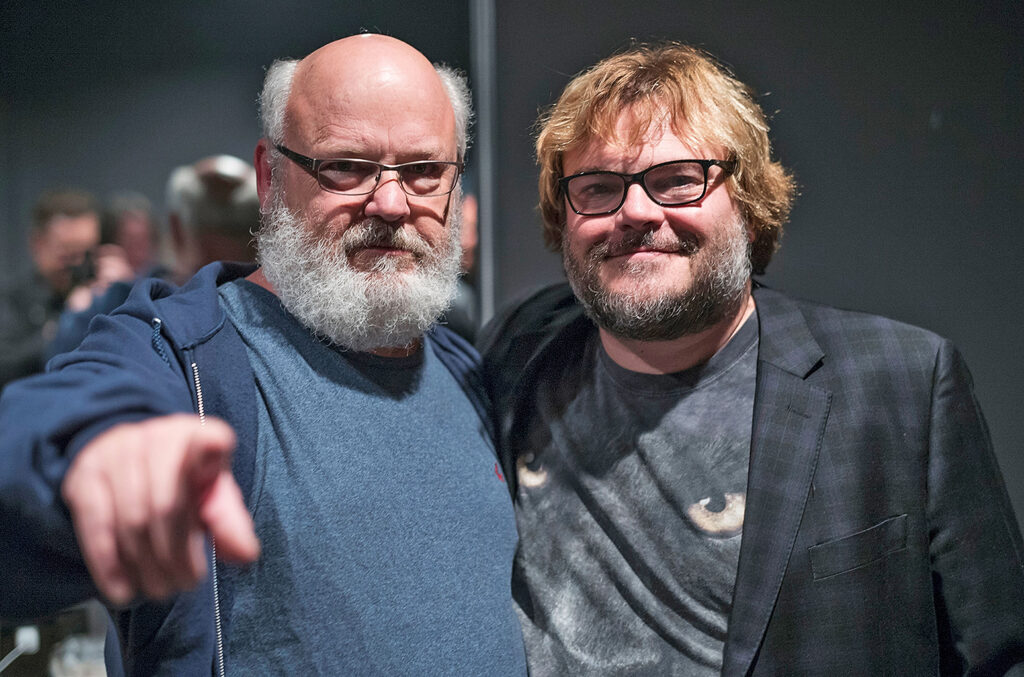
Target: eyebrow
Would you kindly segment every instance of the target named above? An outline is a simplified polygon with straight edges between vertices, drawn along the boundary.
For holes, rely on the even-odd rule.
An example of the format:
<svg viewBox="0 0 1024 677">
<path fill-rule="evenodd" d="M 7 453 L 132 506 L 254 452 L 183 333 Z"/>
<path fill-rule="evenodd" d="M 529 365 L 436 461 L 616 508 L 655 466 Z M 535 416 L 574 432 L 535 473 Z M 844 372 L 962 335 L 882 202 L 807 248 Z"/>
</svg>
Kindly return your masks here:
<svg viewBox="0 0 1024 677">
<path fill-rule="evenodd" d="M 600 172 L 623 173 L 601 166 L 591 165 L 589 166 L 581 167 L 569 174 L 565 174 L 568 176 L 589 172 Z"/>
<path fill-rule="evenodd" d="M 364 146 L 333 145 L 329 134 L 324 134 L 312 140 L 311 146 L 321 146 L 332 149 L 327 151 L 317 151 L 312 153 L 313 157 L 324 160 L 335 159 L 362 159 L 375 161 L 382 156 L 375 148 Z M 458 147 L 454 148 L 455 158 L 447 158 L 448 153 L 441 144 L 431 144 L 403 149 L 392 155 L 397 163 L 420 160 L 453 161 L 458 159 Z"/>
<path fill-rule="evenodd" d="M 362 160 L 387 164 L 405 164 L 411 162 L 423 161 L 454 162 L 459 160 L 457 153 L 452 157 L 448 157 L 448 154 L 440 151 L 428 151 L 422 150 L 393 154 L 393 160 L 386 162 L 380 159 L 382 154 L 373 152 L 349 150 L 343 150 L 320 154 L 317 159 L 326 161 L 327 160 L 343 159 Z"/>
</svg>

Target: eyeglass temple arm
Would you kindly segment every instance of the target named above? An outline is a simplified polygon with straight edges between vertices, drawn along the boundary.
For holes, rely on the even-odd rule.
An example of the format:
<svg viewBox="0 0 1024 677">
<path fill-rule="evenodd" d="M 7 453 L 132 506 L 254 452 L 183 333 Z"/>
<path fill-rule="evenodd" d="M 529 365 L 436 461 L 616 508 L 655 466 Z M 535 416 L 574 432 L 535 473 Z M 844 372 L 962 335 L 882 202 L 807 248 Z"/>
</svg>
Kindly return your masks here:
<svg viewBox="0 0 1024 677">
<path fill-rule="evenodd" d="M 275 145 L 276 150 L 306 170 L 315 175 L 317 168 L 317 161 L 312 158 L 302 155 L 282 145 Z"/>
<path fill-rule="evenodd" d="M 734 159 L 728 160 L 714 160 L 711 164 L 719 166 L 723 170 L 728 174 L 733 174 L 740 161 Z"/>
</svg>

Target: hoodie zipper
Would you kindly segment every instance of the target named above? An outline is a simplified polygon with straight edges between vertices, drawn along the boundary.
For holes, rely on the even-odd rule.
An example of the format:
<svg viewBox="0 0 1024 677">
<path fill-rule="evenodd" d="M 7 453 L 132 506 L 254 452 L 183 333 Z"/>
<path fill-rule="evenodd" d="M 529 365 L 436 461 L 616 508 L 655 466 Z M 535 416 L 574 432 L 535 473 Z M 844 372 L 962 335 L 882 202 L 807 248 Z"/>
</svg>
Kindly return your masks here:
<svg viewBox="0 0 1024 677">
<path fill-rule="evenodd" d="M 210 567 L 212 584 L 215 622 L 217 670 L 219 677 L 225 677 L 223 641 L 216 561 L 216 544 L 211 535 L 211 562 Z M 191 367 L 197 402 L 197 411 L 201 425 L 205 425 L 205 407 L 197 362 L 193 361 Z"/>
</svg>

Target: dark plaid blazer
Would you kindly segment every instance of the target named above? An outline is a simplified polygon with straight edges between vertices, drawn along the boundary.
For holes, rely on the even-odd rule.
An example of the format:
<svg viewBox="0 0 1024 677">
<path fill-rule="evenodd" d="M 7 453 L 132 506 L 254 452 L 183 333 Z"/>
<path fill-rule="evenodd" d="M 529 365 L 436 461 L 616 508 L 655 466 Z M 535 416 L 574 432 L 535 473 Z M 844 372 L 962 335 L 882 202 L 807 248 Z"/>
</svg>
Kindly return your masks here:
<svg viewBox="0 0 1024 677">
<path fill-rule="evenodd" d="M 744 530 L 724 658 L 723 675 L 1024 675 L 1024 548 L 965 364 L 951 343 L 925 330 L 878 317 L 802 302 L 766 288 L 754 288 L 760 334 L 752 440 Z M 559 365 L 575 359 L 592 327 L 565 284 L 543 290 L 494 321 L 482 336 L 481 344 L 506 476 L 514 495 L 514 454 L 532 420 L 532 392 L 539 378 L 559 378 Z"/>
</svg>

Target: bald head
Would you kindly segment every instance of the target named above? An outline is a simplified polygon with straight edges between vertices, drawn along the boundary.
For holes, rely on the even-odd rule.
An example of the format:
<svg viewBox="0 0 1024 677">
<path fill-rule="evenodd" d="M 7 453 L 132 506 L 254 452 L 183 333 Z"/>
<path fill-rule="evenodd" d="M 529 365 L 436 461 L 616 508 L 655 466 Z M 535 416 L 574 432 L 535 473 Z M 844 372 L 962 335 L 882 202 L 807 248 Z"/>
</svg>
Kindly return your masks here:
<svg viewBox="0 0 1024 677">
<path fill-rule="evenodd" d="M 285 144 L 291 147 L 310 149 L 339 136 L 361 136 L 366 120 L 393 128 L 406 128 L 411 124 L 429 123 L 434 129 L 444 129 L 450 145 L 449 154 L 454 153 L 455 139 L 454 114 L 440 79 L 430 62 L 408 45 L 392 38 L 374 35 L 360 35 L 333 42 L 312 53 L 297 66 L 286 110 Z M 409 153 L 425 157 L 445 157 L 444 148 L 409 148 Z M 376 150 L 357 148 L 361 152 Z"/>
<path fill-rule="evenodd" d="M 289 112 L 317 103 L 314 98 L 322 94 L 330 100 L 340 100 L 363 95 L 377 88 L 384 90 L 397 89 L 407 94 L 413 92 L 421 93 L 425 96 L 445 98 L 444 90 L 433 66 L 421 53 L 402 41 L 383 35 L 362 34 L 338 40 L 321 47 L 299 62 L 293 81 L 292 93 L 288 106 Z"/>
<path fill-rule="evenodd" d="M 289 132 L 325 134 L 332 121 L 323 118 L 330 115 L 358 116 L 376 114 L 359 103 L 381 104 L 413 102 L 420 113 L 434 113 L 446 108 L 451 115 L 445 122 L 453 125 L 458 158 L 464 158 L 468 142 L 468 130 L 472 116 L 470 95 L 465 78 L 461 73 L 442 65 L 433 65 L 416 49 L 397 39 L 382 35 L 360 34 L 329 43 L 301 60 L 276 60 L 268 70 L 260 103 L 264 137 L 277 145 L 293 140 Z"/>
</svg>

